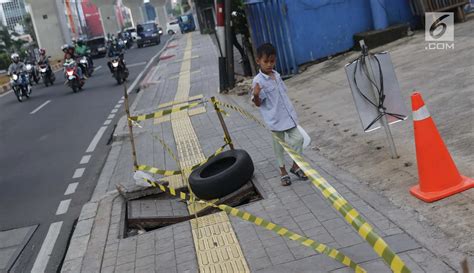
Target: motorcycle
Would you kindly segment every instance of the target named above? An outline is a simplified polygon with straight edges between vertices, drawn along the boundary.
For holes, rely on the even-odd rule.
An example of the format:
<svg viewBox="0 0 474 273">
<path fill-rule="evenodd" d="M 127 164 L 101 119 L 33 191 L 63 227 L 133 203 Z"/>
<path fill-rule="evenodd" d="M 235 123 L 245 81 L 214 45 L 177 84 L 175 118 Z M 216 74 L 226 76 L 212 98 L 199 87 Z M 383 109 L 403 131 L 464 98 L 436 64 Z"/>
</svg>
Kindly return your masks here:
<svg viewBox="0 0 474 273">
<path fill-rule="evenodd" d="M 84 80 L 79 77 L 78 70 L 78 66 L 75 62 L 72 62 L 64 64 L 65 70 L 65 76 L 67 80 L 65 84 L 67 84 L 73 91 L 75 93 L 79 90 L 81 90 L 84 84 Z"/>
<path fill-rule="evenodd" d="M 93 72 L 94 72 L 94 68 L 90 60 L 89 61 L 89 57 L 84 55 L 84 56 L 79 57 L 79 62 L 81 66 L 82 70 L 87 77 L 91 77 Z"/>
<path fill-rule="evenodd" d="M 126 69 L 120 60 L 122 59 L 119 57 L 115 57 L 111 60 L 111 64 L 113 76 L 116 80 L 119 85 L 125 81 L 128 78 L 129 74 L 128 69 Z"/>
<path fill-rule="evenodd" d="M 48 85 L 53 85 L 55 80 L 55 76 L 51 69 L 51 68 L 48 64 L 44 63 L 38 63 L 39 71 L 40 71 L 40 75 L 46 87 L 48 87 Z"/>
<path fill-rule="evenodd" d="M 38 73 L 35 66 L 35 65 L 30 62 L 27 62 L 25 65 L 27 74 L 28 74 L 29 79 L 30 79 L 36 83 L 37 85 L 39 81 L 39 79 Z"/>
<path fill-rule="evenodd" d="M 10 84 L 19 102 L 22 102 L 24 97 L 29 98 L 31 94 L 31 87 L 26 79 L 23 79 L 28 76 L 21 73 L 13 73 L 10 78 Z"/>
</svg>

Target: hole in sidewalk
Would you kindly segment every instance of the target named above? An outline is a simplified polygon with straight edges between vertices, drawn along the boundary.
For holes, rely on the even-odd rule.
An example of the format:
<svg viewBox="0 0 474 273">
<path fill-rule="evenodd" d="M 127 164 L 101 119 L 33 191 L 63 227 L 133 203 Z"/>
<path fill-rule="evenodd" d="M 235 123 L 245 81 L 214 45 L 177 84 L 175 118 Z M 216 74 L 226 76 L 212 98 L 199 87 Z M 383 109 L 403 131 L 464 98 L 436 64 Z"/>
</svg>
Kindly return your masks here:
<svg viewBox="0 0 474 273">
<path fill-rule="evenodd" d="M 124 210 L 125 214 L 123 225 L 123 233 L 124 238 L 138 235 L 150 231 L 158 229 L 193 219 L 195 215 L 189 213 L 187 203 L 178 198 L 173 197 L 163 193 L 158 193 L 131 200 L 126 201 Z M 232 207 L 237 207 L 252 203 L 264 198 L 252 180 L 239 189 L 232 193 L 221 198 L 217 204 L 225 204 Z M 220 212 L 220 209 L 206 207 L 198 212 L 198 216 L 200 217 Z M 182 188 L 182 192 L 188 192 L 187 188 Z"/>
</svg>

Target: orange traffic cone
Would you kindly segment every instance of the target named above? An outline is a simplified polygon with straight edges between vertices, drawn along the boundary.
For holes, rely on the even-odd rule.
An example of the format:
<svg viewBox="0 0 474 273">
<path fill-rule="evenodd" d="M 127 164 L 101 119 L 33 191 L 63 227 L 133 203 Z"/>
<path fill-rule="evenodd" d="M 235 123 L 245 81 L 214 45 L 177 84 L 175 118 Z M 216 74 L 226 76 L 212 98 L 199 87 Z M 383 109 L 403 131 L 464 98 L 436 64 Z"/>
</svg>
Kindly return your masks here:
<svg viewBox="0 0 474 273">
<path fill-rule="evenodd" d="M 415 143 L 419 177 L 419 185 L 413 187 L 409 190 L 414 196 L 426 202 L 433 202 L 438 200 L 474 187 L 474 179 L 461 176 L 444 143 L 425 104 L 420 93 L 416 92 L 411 95 L 412 104 L 414 127 Z"/>
</svg>

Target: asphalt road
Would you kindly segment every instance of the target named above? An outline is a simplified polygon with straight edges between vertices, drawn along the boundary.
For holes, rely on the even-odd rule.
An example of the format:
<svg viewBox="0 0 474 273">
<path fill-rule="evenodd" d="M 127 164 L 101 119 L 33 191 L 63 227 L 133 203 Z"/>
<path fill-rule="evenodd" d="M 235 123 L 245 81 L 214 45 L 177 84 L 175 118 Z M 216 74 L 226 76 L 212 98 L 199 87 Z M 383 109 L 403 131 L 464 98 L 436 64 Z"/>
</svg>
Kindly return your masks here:
<svg viewBox="0 0 474 273">
<path fill-rule="evenodd" d="M 82 207 L 90 198 L 110 148 L 107 144 L 119 117 L 124 114 L 123 102 L 119 108 L 120 100 L 124 93 L 122 86 L 118 86 L 108 70 L 105 58 L 95 60 L 96 73 L 85 84 L 83 91 L 74 94 L 71 89 L 63 84 L 64 79 L 62 73 L 57 73 L 55 86 L 45 88 L 42 84 L 33 87 L 31 98 L 19 104 L 13 93 L 0 96 L 0 231 L 34 225 L 40 225 L 10 272 L 30 272 L 35 263 L 48 231 L 54 235 L 54 231 L 60 231 L 45 272 L 56 272 L 61 263 L 75 221 L 78 217 Z M 129 86 L 145 67 L 146 63 L 163 47 L 169 36 L 163 36 L 161 45 L 129 50 L 124 57 L 130 69 Z M 134 95 L 132 91 L 131 97 L 133 102 Z"/>
</svg>

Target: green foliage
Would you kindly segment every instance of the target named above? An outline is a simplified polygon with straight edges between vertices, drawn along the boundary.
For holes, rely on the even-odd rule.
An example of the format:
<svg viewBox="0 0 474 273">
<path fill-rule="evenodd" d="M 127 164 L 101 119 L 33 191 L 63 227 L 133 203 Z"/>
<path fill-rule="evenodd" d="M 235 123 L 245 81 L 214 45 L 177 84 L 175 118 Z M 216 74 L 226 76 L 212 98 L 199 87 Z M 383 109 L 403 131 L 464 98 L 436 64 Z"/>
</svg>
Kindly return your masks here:
<svg viewBox="0 0 474 273">
<path fill-rule="evenodd" d="M 0 70 L 7 70 L 10 63 L 10 57 L 8 53 L 4 52 L 2 53 L 0 53 Z"/>
<path fill-rule="evenodd" d="M 245 6 L 243 0 L 233 0 L 232 3 L 232 12 L 237 15 L 233 16 L 232 17 L 232 25 L 233 31 L 237 34 L 241 34 L 247 37 L 251 36 L 250 35 L 245 12 Z"/>
</svg>

